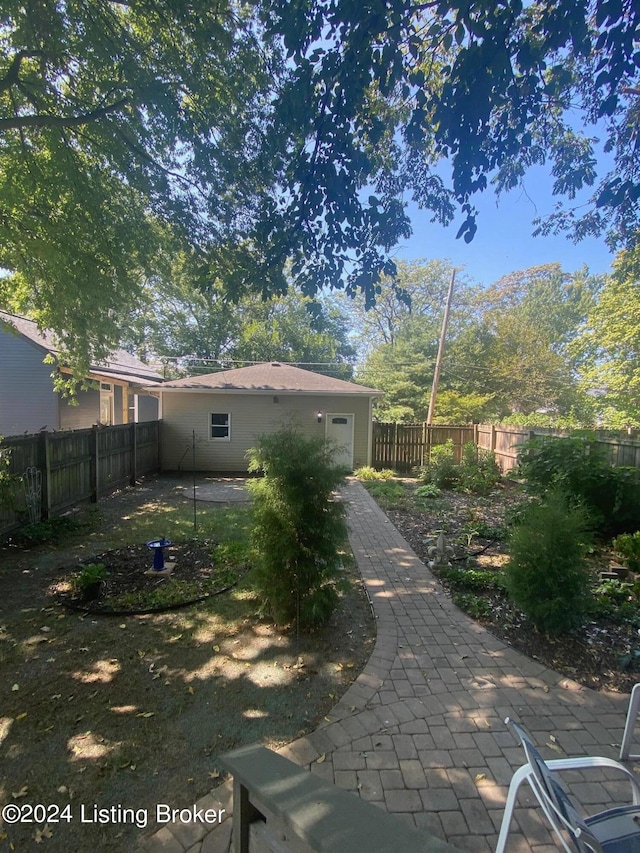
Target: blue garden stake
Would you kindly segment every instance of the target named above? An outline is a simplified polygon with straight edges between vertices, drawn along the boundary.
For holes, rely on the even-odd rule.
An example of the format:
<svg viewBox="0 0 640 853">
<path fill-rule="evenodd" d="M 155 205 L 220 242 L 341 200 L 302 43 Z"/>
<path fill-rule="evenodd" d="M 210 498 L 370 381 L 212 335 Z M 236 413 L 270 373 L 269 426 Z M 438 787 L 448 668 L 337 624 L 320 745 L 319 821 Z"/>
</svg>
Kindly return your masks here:
<svg viewBox="0 0 640 853">
<path fill-rule="evenodd" d="M 155 540 L 147 542 L 147 547 L 154 551 L 153 567 L 154 571 L 162 572 L 165 568 L 164 555 L 164 548 L 170 546 L 172 542 L 163 538 Z"/>
</svg>

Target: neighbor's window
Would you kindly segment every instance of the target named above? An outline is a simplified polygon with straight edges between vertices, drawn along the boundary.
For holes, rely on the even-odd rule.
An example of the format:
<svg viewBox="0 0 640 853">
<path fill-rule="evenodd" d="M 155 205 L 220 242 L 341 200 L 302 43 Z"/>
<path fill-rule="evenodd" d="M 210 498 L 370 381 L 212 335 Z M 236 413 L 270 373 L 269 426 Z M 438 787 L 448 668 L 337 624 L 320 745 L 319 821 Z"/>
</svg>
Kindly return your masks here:
<svg viewBox="0 0 640 853">
<path fill-rule="evenodd" d="M 218 440 L 230 440 L 230 413 L 212 413 L 210 416 L 210 438 Z"/>
</svg>

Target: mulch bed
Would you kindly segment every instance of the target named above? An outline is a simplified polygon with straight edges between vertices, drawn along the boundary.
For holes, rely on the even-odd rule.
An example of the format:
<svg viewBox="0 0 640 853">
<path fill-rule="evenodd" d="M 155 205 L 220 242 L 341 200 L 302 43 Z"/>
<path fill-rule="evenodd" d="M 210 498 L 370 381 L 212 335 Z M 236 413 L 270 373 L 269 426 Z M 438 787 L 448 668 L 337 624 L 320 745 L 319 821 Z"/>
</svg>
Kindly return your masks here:
<svg viewBox="0 0 640 853">
<path fill-rule="evenodd" d="M 174 543 L 165 549 L 165 562 L 176 562 L 175 568 L 169 577 L 148 573 L 153 567 L 153 552 L 144 544 L 137 544 L 97 554 L 90 559 L 71 567 L 50 587 L 50 591 L 63 605 L 95 614 L 118 615 L 125 613 L 151 613 L 188 605 L 229 588 L 229 572 L 217 568 L 211 554 L 216 542 L 199 540 Z M 104 564 L 107 575 L 101 586 L 99 597 L 92 601 L 86 601 L 81 592 L 73 588 L 72 579 L 89 563 Z M 171 584 L 176 588 L 176 581 L 188 581 L 188 591 L 183 595 L 176 595 L 177 601 L 156 606 L 124 605 L 116 600 L 129 593 L 141 599 L 153 594 L 159 587 Z"/>
<path fill-rule="evenodd" d="M 617 624 L 609 622 L 589 622 L 579 630 L 561 637 L 552 637 L 539 632 L 524 615 L 500 592 L 484 591 L 480 594 L 491 602 L 491 617 L 478 619 L 487 629 L 530 658 L 590 688 L 628 693 L 640 678 L 637 666 L 625 669 L 620 660 L 640 649 L 640 631 L 629 624 Z M 423 562 L 428 563 L 428 547 L 433 544 L 438 531 L 445 528 L 448 544 L 459 537 L 455 544 L 456 558 L 453 565 L 463 565 L 465 556 L 477 554 L 479 569 L 502 569 L 508 557 L 507 545 L 503 540 L 493 541 L 475 536 L 467 548 L 464 535 L 479 521 L 499 527 L 526 496 L 516 485 L 503 485 L 484 498 L 451 492 L 446 493 L 448 508 L 444 515 L 441 508 L 433 513 L 427 508 L 409 505 L 385 512 L 392 522 L 407 540 Z M 606 555 L 595 555 L 593 559 L 594 574 L 608 567 Z"/>
</svg>

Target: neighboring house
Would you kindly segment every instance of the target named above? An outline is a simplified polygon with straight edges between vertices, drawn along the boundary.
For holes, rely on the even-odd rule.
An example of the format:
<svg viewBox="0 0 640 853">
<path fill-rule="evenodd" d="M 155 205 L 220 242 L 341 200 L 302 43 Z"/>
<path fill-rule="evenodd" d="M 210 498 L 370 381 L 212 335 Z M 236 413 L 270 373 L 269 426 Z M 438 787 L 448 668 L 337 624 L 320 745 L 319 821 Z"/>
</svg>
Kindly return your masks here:
<svg viewBox="0 0 640 853">
<path fill-rule="evenodd" d="M 334 440 L 341 448 L 336 460 L 352 469 L 371 463 L 372 399 L 383 392 L 285 364 L 274 362 L 167 382 L 160 388 L 162 428 L 162 469 L 169 470 L 196 470 L 218 472 L 238 472 L 247 470 L 247 450 L 254 445 L 259 435 L 276 431 L 284 426 L 292 425 L 308 436 L 319 436 Z"/>
<path fill-rule="evenodd" d="M 57 357 L 58 353 L 52 335 L 39 331 L 35 322 L 26 318 L 0 311 L 0 435 L 7 436 L 50 430 L 60 430 L 86 428 L 98 423 L 109 425 L 158 419 L 158 400 L 151 395 L 152 388 L 162 384 L 162 376 L 133 356 L 121 350 L 115 351 L 106 363 L 93 364 L 87 378 L 95 381 L 95 386 L 86 391 L 78 391 L 75 405 L 54 390 L 52 372 L 61 367 L 43 361 L 48 356 Z"/>
</svg>

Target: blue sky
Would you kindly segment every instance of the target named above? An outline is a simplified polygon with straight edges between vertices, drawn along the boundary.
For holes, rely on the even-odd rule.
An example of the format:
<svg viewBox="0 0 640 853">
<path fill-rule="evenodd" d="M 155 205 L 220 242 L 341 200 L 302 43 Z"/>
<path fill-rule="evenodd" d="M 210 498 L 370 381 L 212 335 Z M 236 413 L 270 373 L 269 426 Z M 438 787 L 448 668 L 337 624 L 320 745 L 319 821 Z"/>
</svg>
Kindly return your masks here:
<svg viewBox="0 0 640 853">
<path fill-rule="evenodd" d="M 478 229 L 472 242 L 468 245 L 461 239 L 456 240 L 456 233 L 463 220 L 462 216 L 448 228 L 430 222 L 430 216 L 413 205 L 409 207 L 414 234 L 394 250 L 394 256 L 400 259 L 448 259 L 457 267 L 465 266 L 465 274 L 479 284 L 487 286 L 508 273 L 546 263 L 560 262 L 565 272 L 575 272 L 586 264 L 592 274 L 609 272 L 613 256 L 602 237 L 586 239 L 576 244 L 565 236 L 532 237 L 533 218 L 552 213 L 555 201 L 550 192 L 551 181 L 541 167 L 530 171 L 525 179 L 525 188 L 514 190 L 502 195 L 498 202 L 490 189 L 474 200 L 480 211 L 477 221 Z"/>
</svg>

